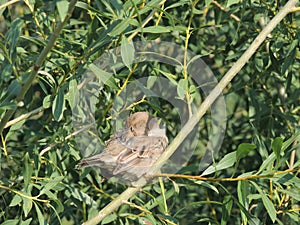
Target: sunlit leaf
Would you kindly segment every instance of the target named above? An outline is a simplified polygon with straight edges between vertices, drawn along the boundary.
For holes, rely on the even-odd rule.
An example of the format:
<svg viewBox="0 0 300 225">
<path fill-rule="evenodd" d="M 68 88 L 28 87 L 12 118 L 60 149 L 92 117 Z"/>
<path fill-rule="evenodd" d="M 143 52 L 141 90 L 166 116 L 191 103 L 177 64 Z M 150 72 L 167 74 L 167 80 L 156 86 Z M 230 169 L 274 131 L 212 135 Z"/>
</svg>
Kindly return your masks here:
<svg viewBox="0 0 300 225">
<path fill-rule="evenodd" d="M 224 156 L 216 165 L 212 165 L 207 168 L 202 174 L 202 176 L 211 174 L 217 171 L 219 171 L 233 166 L 236 161 L 236 152 L 234 151 Z"/>
<path fill-rule="evenodd" d="M 34 204 L 37 215 L 39 223 L 39 224 L 48 225 L 47 221 L 45 220 L 43 215 L 39 207 L 35 202 Z"/>
<path fill-rule="evenodd" d="M 128 38 L 123 38 L 121 44 L 121 54 L 122 60 L 126 67 L 130 70 L 131 70 L 133 62 L 135 58 L 135 51 L 134 46 L 132 42 L 128 42 L 127 39 Z"/>
<path fill-rule="evenodd" d="M 65 100 L 64 95 L 65 97 L 64 90 L 61 88 L 59 88 L 59 89 L 56 96 L 55 96 L 52 107 L 52 112 L 53 116 L 56 121 L 60 121 L 63 117 L 63 113 L 65 109 Z"/>
<path fill-rule="evenodd" d="M 68 9 L 68 5 L 69 7 L 68 1 L 64 0 L 62 0 L 57 2 L 56 1 L 56 6 L 58 10 L 61 22 L 62 21 L 63 21 L 66 16 Z"/>
<path fill-rule="evenodd" d="M 178 82 L 177 89 L 177 93 L 180 99 L 184 99 L 185 97 L 186 92 L 187 94 L 188 88 L 188 80 L 184 79 L 182 79 Z"/>
<path fill-rule="evenodd" d="M 199 180 L 194 180 L 194 183 L 201 185 L 212 190 L 217 193 L 219 193 L 218 189 L 213 185 L 203 181 Z"/>
<path fill-rule="evenodd" d="M 19 220 L 7 219 L 9 220 L 7 220 L 0 224 L 3 225 L 18 225 L 19 224 Z"/>
<path fill-rule="evenodd" d="M 22 199 L 19 195 L 15 195 L 12 200 L 9 206 L 11 206 L 12 207 L 17 205 L 21 203 Z"/>
<path fill-rule="evenodd" d="M 76 106 L 79 100 L 79 93 L 77 85 L 77 81 L 74 79 L 75 80 L 71 80 L 69 84 L 69 89 L 68 98 L 67 98 L 70 105 L 72 109 Z"/>
</svg>

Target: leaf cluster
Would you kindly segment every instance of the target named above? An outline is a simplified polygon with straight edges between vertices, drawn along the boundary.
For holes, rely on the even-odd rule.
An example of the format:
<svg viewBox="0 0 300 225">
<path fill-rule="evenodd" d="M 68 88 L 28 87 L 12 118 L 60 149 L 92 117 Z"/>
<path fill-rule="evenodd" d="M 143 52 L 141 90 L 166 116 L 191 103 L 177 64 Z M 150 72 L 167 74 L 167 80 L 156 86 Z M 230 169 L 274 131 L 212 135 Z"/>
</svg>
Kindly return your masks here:
<svg viewBox="0 0 300 225">
<path fill-rule="evenodd" d="M 120 184 L 103 180 L 98 170 L 91 169 L 77 170 L 76 165 L 81 158 L 99 151 L 114 131 L 112 110 L 116 108 L 121 111 L 148 111 L 153 115 L 161 117 L 167 124 L 168 135 L 170 142 L 180 130 L 180 119 L 176 111 L 169 102 L 152 96 L 138 99 L 131 102 L 121 102 L 122 91 L 137 79 L 146 78 L 149 86 L 155 82 L 156 77 L 164 77 L 177 86 L 174 98 L 188 104 L 202 101 L 206 96 L 181 66 L 172 66 L 156 62 L 132 63 L 130 46 L 114 57 L 121 57 L 125 66 L 117 71 L 108 80 L 105 71 L 99 71 L 97 59 L 106 51 L 132 41 L 151 40 L 172 42 L 200 56 L 213 72 L 218 81 L 231 68 L 255 37 L 282 6 L 280 2 L 251 0 L 247 1 L 163 1 L 159 0 L 141 1 L 78 1 L 70 18 L 61 31 L 42 65 L 35 64 L 56 29 L 68 14 L 69 2 L 65 0 L 55 1 L 26 0 L 4 6 L 4 1 L 0 1 L 0 35 L 0 120 L 10 110 L 14 110 L 13 116 L 1 134 L 0 171 L 0 225 L 59 224 L 80 224 L 93 216 L 127 187 Z M 211 119 L 210 115 L 204 117 L 195 133 L 197 143 L 192 157 L 177 174 L 201 175 L 212 179 L 206 181 L 181 177 L 161 179 L 156 183 L 145 187 L 115 212 L 104 219 L 101 224 L 280 224 L 297 225 L 300 217 L 299 140 L 300 103 L 299 12 L 288 15 L 273 32 L 224 92 L 227 115 L 227 125 L 221 149 L 211 165 L 203 171 L 199 171 L 199 164 L 209 137 Z M 92 86 L 93 95 L 90 101 L 96 105 L 95 114 L 97 129 L 88 134 L 95 136 L 99 145 L 88 143 L 88 149 L 83 151 L 78 142 L 78 135 L 74 133 L 72 111 L 79 103 L 81 81 L 87 69 L 94 70 L 101 85 Z M 18 97 L 32 71 L 39 71 L 22 100 Z M 82 118 L 87 115 L 79 113 Z"/>
</svg>

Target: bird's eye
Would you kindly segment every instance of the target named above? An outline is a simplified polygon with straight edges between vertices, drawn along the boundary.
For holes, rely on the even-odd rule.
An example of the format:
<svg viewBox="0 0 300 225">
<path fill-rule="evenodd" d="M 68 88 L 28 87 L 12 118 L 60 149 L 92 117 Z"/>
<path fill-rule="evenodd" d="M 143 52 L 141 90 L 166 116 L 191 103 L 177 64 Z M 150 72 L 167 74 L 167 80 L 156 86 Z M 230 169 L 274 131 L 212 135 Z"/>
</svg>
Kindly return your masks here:
<svg viewBox="0 0 300 225">
<path fill-rule="evenodd" d="M 135 137 L 137 134 L 134 128 L 133 128 L 131 125 L 130 130 Z"/>
</svg>

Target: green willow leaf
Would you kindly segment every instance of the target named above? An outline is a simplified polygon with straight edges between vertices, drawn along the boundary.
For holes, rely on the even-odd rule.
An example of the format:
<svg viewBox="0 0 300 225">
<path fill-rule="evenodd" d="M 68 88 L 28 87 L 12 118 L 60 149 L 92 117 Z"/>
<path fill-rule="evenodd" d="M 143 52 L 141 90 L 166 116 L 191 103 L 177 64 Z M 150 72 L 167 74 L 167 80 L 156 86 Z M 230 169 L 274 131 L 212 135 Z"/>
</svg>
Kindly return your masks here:
<svg viewBox="0 0 300 225">
<path fill-rule="evenodd" d="M 19 220 L 16 220 L 10 219 L 8 220 L 4 221 L 6 222 L 1 223 L 1 225 L 18 225 L 19 224 Z"/>
<path fill-rule="evenodd" d="M 28 186 L 31 180 L 31 178 L 33 171 L 33 167 L 31 161 L 31 160 L 28 153 L 26 153 L 24 158 L 23 161 L 24 165 L 23 169 L 23 173 L 24 185 L 25 187 Z"/>
<path fill-rule="evenodd" d="M 127 39 L 128 38 L 123 37 L 121 43 L 121 54 L 122 60 L 126 67 L 130 70 L 132 69 L 132 65 L 134 61 L 135 57 L 135 51 L 134 46 L 132 42 L 128 42 Z"/>
<path fill-rule="evenodd" d="M 182 79 L 178 82 L 177 89 L 177 93 L 180 99 L 184 99 L 185 97 L 186 92 L 187 94 L 188 88 L 188 80 L 186 79 Z"/>
<path fill-rule="evenodd" d="M 59 88 L 59 89 L 56 96 L 55 96 L 52 107 L 52 113 L 56 121 L 60 121 L 63 117 L 63 113 L 65 108 L 65 100 L 64 95 L 65 97 L 64 90 L 61 88 Z"/>
<path fill-rule="evenodd" d="M 56 2 L 56 7 L 57 7 L 61 22 L 62 21 L 65 19 L 68 9 L 69 4 L 68 1 L 64 0 L 63 0 Z"/>
<path fill-rule="evenodd" d="M 207 168 L 201 175 L 202 176 L 211 174 L 217 171 L 219 171 L 233 166 L 236 161 L 236 151 L 234 151 L 224 156 L 216 165 L 212 165 Z"/>
<path fill-rule="evenodd" d="M 15 195 L 12 200 L 9 206 L 12 207 L 17 205 L 21 203 L 22 201 L 22 199 L 19 195 Z"/>
<path fill-rule="evenodd" d="M 267 211 L 269 216 L 274 224 L 275 221 L 277 216 L 276 214 L 276 210 L 272 202 L 268 197 L 267 195 L 255 182 L 251 181 L 251 183 L 256 189 L 259 193 L 262 200 L 263 204 Z"/>
<path fill-rule="evenodd" d="M 43 225 L 49 225 L 45 219 L 44 216 L 41 211 L 39 207 L 35 202 L 34 204 L 36 211 L 38 219 L 40 225 L 42 224 Z"/>
<path fill-rule="evenodd" d="M 239 145 L 237 150 L 236 153 L 236 160 L 238 161 L 243 158 L 247 156 L 252 150 L 256 149 L 256 145 L 247 143 L 243 143 Z"/>
<path fill-rule="evenodd" d="M 222 208 L 222 212 L 221 225 L 226 225 L 229 220 L 233 204 L 233 201 L 230 195 L 226 195 L 223 200 Z"/>
<path fill-rule="evenodd" d="M 280 137 L 276 137 L 272 143 L 272 149 L 275 154 L 277 160 L 279 160 L 281 155 L 281 152 L 283 144 L 283 139 Z"/>
<path fill-rule="evenodd" d="M 77 104 L 79 97 L 79 93 L 77 85 L 77 81 L 74 79 L 75 80 L 71 80 L 69 84 L 69 91 L 67 99 L 70 105 L 71 109 L 74 109 Z"/>
<path fill-rule="evenodd" d="M 123 21 L 115 21 L 115 25 L 112 30 L 107 34 L 112 37 L 119 35 L 124 32 L 127 27 L 129 26 L 131 19 L 129 18 L 125 19 L 121 20 Z"/>
<path fill-rule="evenodd" d="M 23 207 L 24 216 L 27 217 L 31 210 L 32 209 L 33 201 L 30 199 L 23 197 L 23 203 L 22 207 L 23 205 L 22 209 Z"/>
<path fill-rule="evenodd" d="M 21 220 L 20 225 L 29 225 L 31 223 L 32 219 L 33 218 L 30 218 L 24 221 L 22 221 Z"/>
<path fill-rule="evenodd" d="M 14 60 L 15 59 L 13 59 L 16 52 L 16 49 L 18 41 L 20 37 L 21 32 L 23 24 L 23 19 L 22 21 L 19 17 L 12 22 L 11 27 L 7 32 L 6 35 L 6 43 L 9 44 L 9 50 L 10 58 Z"/>
</svg>

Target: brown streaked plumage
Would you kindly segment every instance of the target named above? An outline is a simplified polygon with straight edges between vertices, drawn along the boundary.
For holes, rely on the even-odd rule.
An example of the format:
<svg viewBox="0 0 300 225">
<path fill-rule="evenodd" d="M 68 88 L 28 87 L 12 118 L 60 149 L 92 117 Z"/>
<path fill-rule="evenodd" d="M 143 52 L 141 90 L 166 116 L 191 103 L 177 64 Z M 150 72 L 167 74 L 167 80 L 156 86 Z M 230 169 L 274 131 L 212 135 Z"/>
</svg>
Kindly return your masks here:
<svg viewBox="0 0 300 225">
<path fill-rule="evenodd" d="M 146 112 L 138 112 L 129 116 L 126 122 L 125 128 L 116 132 L 116 133 L 111 136 L 104 150 L 100 153 L 82 160 L 78 165 L 79 167 L 94 166 L 101 167 L 101 173 L 108 178 L 114 176 L 128 183 L 136 180 L 146 174 L 163 152 L 168 144 L 168 140 L 165 134 L 165 129 L 160 128 L 158 119 L 152 117 Z"/>
</svg>

